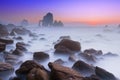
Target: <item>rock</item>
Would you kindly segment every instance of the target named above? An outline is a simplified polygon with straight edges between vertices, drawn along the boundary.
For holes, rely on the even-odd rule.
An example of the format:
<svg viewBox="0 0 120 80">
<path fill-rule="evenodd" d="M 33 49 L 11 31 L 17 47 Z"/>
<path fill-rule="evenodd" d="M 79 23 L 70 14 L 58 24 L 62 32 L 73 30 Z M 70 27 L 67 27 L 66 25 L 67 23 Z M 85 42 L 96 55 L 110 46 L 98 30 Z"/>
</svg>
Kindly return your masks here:
<svg viewBox="0 0 120 80">
<path fill-rule="evenodd" d="M 55 49 L 55 53 L 66 54 L 73 54 L 73 52 L 67 48 L 63 46 L 59 46 Z"/>
<path fill-rule="evenodd" d="M 23 55 L 23 51 L 19 50 L 20 49 L 15 49 L 12 54 L 19 56 L 22 56 Z"/>
<path fill-rule="evenodd" d="M 41 52 L 35 52 L 33 56 L 34 59 L 37 60 L 45 60 L 49 58 L 49 55 L 47 53 Z"/>
<path fill-rule="evenodd" d="M 92 76 L 90 75 L 95 74 L 95 70 L 94 67 L 80 60 L 76 62 L 75 62 L 73 66 L 72 67 L 74 70 L 78 71 L 81 75 L 86 77 L 87 76 Z"/>
<path fill-rule="evenodd" d="M 102 80 L 100 79 L 95 75 L 91 75 L 90 77 L 85 77 L 85 79 L 83 80 Z"/>
<path fill-rule="evenodd" d="M 62 26 L 64 26 L 62 22 L 61 21 L 57 21 L 55 20 L 53 24 L 53 26 L 57 27 Z"/>
<path fill-rule="evenodd" d="M 13 72 L 14 69 L 12 65 L 8 63 L 6 63 L 0 62 L 0 72 L 7 71 L 11 71 L 12 70 Z"/>
<path fill-rule="evenodd" d="M 7 29 L 4 25 L 0 24 L 0 37 L 4 37 L 9 35 L 9 33 Z"/>
<path fill-rule="evenodd" d="M 8 80 L 20 80 L 20 78 L 16 77 L 12 77 Z"/>
<path fill-rule="evenodd" d="M 117 80 L 117 78 L 111 73 L 99 67 L 96 67 L 95 70 L 96 75 L 102 80 Z"/>
<path fill-rule="evenodd" d="M 27 80 L 49 80 L 49 76 L 47 72 L 43 69 L 37 68 L 33 68 L 27 75 Z"/>
<path fill-rule="evenodd" d="M 13 29 L 17 27 L 19 27 L 13 24 L 8 24 L 4 26 L 8 29 L 7 30 L 11 32 L 12 30 Z"/>
<path fill-rule="evenodd" d="M 51 80 L 83 80 L 83 78 L 79 73 L 72 69 L 67 67 L 62 66 L 58 64 L 52 63 L 50 62 L 48 65 L 51 70 Z"/>
<path fill-rule="evenodd" d="M 56 64 L 61 64 L 65 63 L 62 59 L 58 59 L 53 62 Z"/>
<path fill-rule="evenodd" d="M 78 54 L 86 61 L 88 62 L 92 62 L 95 63 L 97 59 L 96 56 L 87 54 L 82 53 Z"/>
<path fill-rule="evenodd" d="M 59 47 L 61 48 L 62 45 L 62 48 L 65 47 L 63 48 L 68 49 L 72 51 L 80 51 L 81 50 L 81 46 L 79 42 L 67 39 L 64 39 L 62 40 L 57 44 L 53 47 L 56 49 Z"/>
<path fill-rule="evenodd" d="M 71 39 L 71 37 L 69 36 L 60 36 L 59 40 L 66 39 Z"/>
<path fill-rule="evenodd" d="M 90 49 L 86 49 L 83 53 L 85 54 L 98 56 L 103 54 L 101 50 Z"/>
<path fill-rule="evenodd" d="M 0 42 L 7 44 L 13 44 L 14 42 L 12 39 L 8 38 L 0 38 Z"/>
<path fill-rule="evenodd" d="M 102 56 L 109 57 L 118 57 L 119 55 L 109 52 L 105 54 Z"/>
<path fill-rule="evenodd" d="M 76 60 L 76 59 L 75 55 L 70 55 L 68 59 L 69 59 L 69 61 L 75 62 Z"/>
<path fill-rule="evenodd" d="M 22 40 L 24 39 L 20 36 L 12 38 L 18 40 Z"/>
<path fill-rule="evenodd" d="M 0 43 L 0 52 L 4 51 L 6 47 L 6 44 L 1 42 Z"/>
<path fill-rule="evenodd" d="M 28 20 L 24 19 L 23 21 L 22 19 L 21 26 L 28 26 L 29 25 Z"/>
<path fill-rule="evenodd" d="M 22 51 L 27 51 L 27 49 L 25 47 L 28 45 L 23 42 L 17 42 L 16 45 L 16 49 L 18 49 Z"/>
<path fill-rule="evenodd" d="M 27 80 L 48 80 L 48 71 L 41 65 L 32 60 L 27 60 L 29 61 L 26 61 L 22 64 L 18 70 L 16 70 L 16 74 L 18 77 L 19 78 L 22 80 L 26 79 L 27 77 Z"/>
<path fill-rule="evenodd" d="M 10 35 L 14 35 L 13 36 L 17 34 L 22 35 L 30 34 L 31 32 L 28 30 L 24 28 L 15 28 L 11 31 Z"/>
<path fill-rule="evenodd" d="M 53 14 L 51 13 L 47 13 L 43 18 L 42 22 L 42 26 L 52 26 L 53 24 Z"/>
</svg>

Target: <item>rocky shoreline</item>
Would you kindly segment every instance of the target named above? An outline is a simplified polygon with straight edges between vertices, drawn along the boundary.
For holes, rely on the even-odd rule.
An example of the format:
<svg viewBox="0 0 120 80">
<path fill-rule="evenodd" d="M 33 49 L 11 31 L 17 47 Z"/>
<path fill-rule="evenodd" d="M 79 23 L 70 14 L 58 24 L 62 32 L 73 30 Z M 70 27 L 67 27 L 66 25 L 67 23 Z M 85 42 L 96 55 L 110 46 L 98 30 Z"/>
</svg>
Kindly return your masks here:
<svg viewBox="0 0 120 80">
<path fill-rule="evenodd" d="M 91 49 L 87 49 L 83 51 L 81 51 L 81 47 L 82 47 L 80 42 L 72 40 L 70 37 L 71 36 L 61 36 L 58 41 L 54 44 L 54 55 L 59 54 L 64 55 L 62 56 L 67 55 L 69 56 L 68 61 L 74 63 L 72 67 L 70 67 L 64 66 L 65 61 L 61 59 L 58 58 L 57 60 L 53 62 L 49 62 L 48 65 L 49 69 L 46 69 L 44 65 L 40 64 L 39 62 L 49 59 L 49 53 L 43 52 L 42 51 L 33 53 L 33 60 L 27 60 L 24 62 L 20 61 L 19 57 L 23 56 L 25 55 L 23 54 L 28 52 L 27 47 L 30 46 L 30 45 L 23 42 L 17 42 L 15 46 L 17 47 L 15 49 L 8 52 L 6 52 L 6 46 L 10 44 L 14 44 L 14 39 L 21 40 L 23 39 L 22 36 L 16 38 L 15 34 L 24 35 L 28 35 L 31 37 L 36 38 L 37 35 L 34 34 L 29 31 L 29 30 L 21 28 L 16 28 L 16 27 L 11 30 L 11 32 L 8 32 L 7 29 L 3 29 L 4 28 L 2 24 L 2 29 L 1 29 L 0 30 L 4 32 L 1 32 L 0 35 L 0 53 L 4 60 L 1 60 L 0 63 L 0 80 L 4 80 L 4 78 L 8 76 L 9 76 L 9 79 L 10 80 L 119 80 L 118 78 L 114 76 L 115 75 L 97 66 L 90 65 L 97 63 L 98 60 L 101 60 L 107 56 L 117 57 L 118 55 L 113 54 L 111 53 L 103 54 L 102 50 L 96 50 L 92 48 Z M 20 65 L 18 69 L 16 70 L 15 71 L 14 66 L 17 66 Z M 14 76 L 10 76 L 8 75 L 15 74 Z M 12 36 L 12 38 L 10 37 L 8 36 Z M 1 25 L 0 24 L 0 29 L 1 27 Z"/>
</svg>

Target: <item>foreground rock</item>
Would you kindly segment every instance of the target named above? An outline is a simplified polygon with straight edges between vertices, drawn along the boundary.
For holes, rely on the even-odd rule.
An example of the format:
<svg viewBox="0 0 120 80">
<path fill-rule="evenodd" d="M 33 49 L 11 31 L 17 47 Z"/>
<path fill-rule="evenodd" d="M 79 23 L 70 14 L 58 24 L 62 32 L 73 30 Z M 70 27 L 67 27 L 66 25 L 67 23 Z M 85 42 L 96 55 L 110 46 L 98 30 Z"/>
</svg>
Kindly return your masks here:
<svg viewBox="0 0 120 80">
<path fill-rule="evenodd" d="M 4 51 L 6 47 L 6 44 L 1 42 L 0 43 L 0 52 Z"/>
<path fill-rule="evenodd" d="M 58 52 L 63 53 L 61 52 L 66 53 L 67 52 L 68 53 L 76 51 L 80 51 L 81 50 L 81 46 L 79 42 L 68 39 L 62 39 L 59 43 L 54 46 L 54 48 L 57 50 L 54 52 L 58 53 L 56 52 L 60 53 Z"/>
<path fill-rule="evenodd" d="M 7 29 L 4 25 L 0 24 L 0 37 L 4 37 L 9 35 L 9 33 Z"/>
<path fill-rule="evenodd" d="M 87 77 L 85 76 L 90 76 L 94 74 L 95 74 L 95 68 L 92 66 L 84 62 L 79 60 L 80 61 L 75 62 L 72 68 L 80 73 L 81 75 Z"/>
<path fill-rule="evenodd" d="M 83 78 L 79 73 L 72 69 L 67 67 L 62 66 L 58 64 L 52 63 L 50 62 L 48 65 L 51 70 L 51 80 L 83 80 Z"/>
<path fill-rule="evenodd" d="M 15 41 L 10 38 L 0 38 L 0 42 L 7 44 L 13 44 L 14 42 Z"/>
<path fill-rule="evenodd" d="M 45 60 L 49 58 L 49 55 L 47 53 L 41 52 L 36 52 L 33 54 L 33 58 L 36 60 Z"/>
<path fill-rule="evenodd" d="M 24 62 L 20 67 L 17 71 L 16 69 L 16 74 L 18 77 L 19 78 L 21 79 L 19 80 L 26 80 L 24 79 L 29 80 L 49 80 L 49 76 L 48 72 L 43 66 L 38 64 L 35 62 L 31 60 L 27 60 L 29 61 Z"/>
<path fill-rule="evenodd" d="M 98 77 L 102 80 L 119 80 L 111 73 L 110 73 L 103 69 L 98 67 L 96 67 L 95 72 Z"/>
</svg>

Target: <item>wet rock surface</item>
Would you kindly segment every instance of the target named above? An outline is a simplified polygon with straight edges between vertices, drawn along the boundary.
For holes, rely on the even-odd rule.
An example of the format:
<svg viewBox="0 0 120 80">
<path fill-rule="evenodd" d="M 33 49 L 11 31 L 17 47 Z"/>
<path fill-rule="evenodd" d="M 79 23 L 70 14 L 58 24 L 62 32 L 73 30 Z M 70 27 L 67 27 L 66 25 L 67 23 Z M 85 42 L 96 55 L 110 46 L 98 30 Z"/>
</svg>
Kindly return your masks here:
<svg viewBox="0 0 120 80">
<path fill-rule="evenodd" d="M 65 53 L 68 52 L 66 53 L 71 53 L 73 51 L 80 51 L 81 50 L 81 46 L 79 42 L 68 39 L 63 39 L 53 47 L 57 50 L 54 52 L 63 53 L 61 52 Z"/>
<path fill-rule="evenodd" d="M 15 41 L 10 38 L 6 38 L 8 37 L 4 38 L 6 37 L 2 38 L 0 38 L 0 42 L 7 44 L 13 44 L 14 42 Z"/>
<path fill-rule="evenodd" d="M 1 42 L 0 43 L 0 52 L 4 51 L 6 47 L 6 44 Z"/>
<path fill-rule="evenodd" d="M 36 60 L 45 60 L 49 58 L 49 55 L 47 53 L 41 52 L 36 52 L 33 54 L 33 58 Z"/>
</svg>

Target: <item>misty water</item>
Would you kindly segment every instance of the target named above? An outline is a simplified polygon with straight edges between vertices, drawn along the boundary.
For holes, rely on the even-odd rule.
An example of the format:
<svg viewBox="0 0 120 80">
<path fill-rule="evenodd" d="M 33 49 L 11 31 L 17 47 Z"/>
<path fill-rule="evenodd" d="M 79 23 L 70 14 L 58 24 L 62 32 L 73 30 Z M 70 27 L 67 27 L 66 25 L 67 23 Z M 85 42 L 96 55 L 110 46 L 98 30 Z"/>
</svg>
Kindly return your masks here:
<svg viewBox="0 0 120 80">
<path fill-rule="evenodd" d="M 49 59 L 43 62 L 41 62 L 39 63 L 45 66 L 48 70 L 48 62 L 52 62 L 56 60 L 57 59 L 62 59 L 67 62 L 63 65 L 70 67 L 74 64 L 68 60 L 68 56 L 66 55 L 54 55 L 54 46 L 57 41 L 58 40 L 60 36 L 70 36 L 72 40 L 79 41 L 81 43 L 82 51 L 85 51 L 83 50 L 93 48 L 97 50 L 102 50 L 104 54 L 110 52 L 120 55 L 120 28 L 116 27 L 91 27 L 87 26 L 83 27 L 40 27 L 33 25 L 35 26 L 27 26 L 27 30 L 28 29 L 36 35 L 35 37 L 29 37 L 29 35 L 25 35 L 21 37 L 23 37 L 23 40 L 15 40 L 14 44 L 10 45 L 8 45 L 6 51 L 10 51 L 12 48 L 14 51 L 15 47 L 15 43 L 20 42 L 24 42 L 30 45 L 27 47 L 28 51 L 28 52 L 23 55 L 20 59 L 20 60 L 24 62 L 24 61 L 29 60 L 33 60 L 33 53 L 35 52 L 42 51 L 48 53 L 50 57 Z M 117 57 L 107 57 L 98 61 L 94 64 L 93 65 L 101 67 L 106 70 L 112 73 L 117 77 L 120 78 L 120 68 L 119 70 L 120 64 L 119 65 L 120 59 L 120 58 L 119 56 Z M 18 65 L 14 67 L 17 69 L 19 68 L 19 65 Z"/>
</svg>

